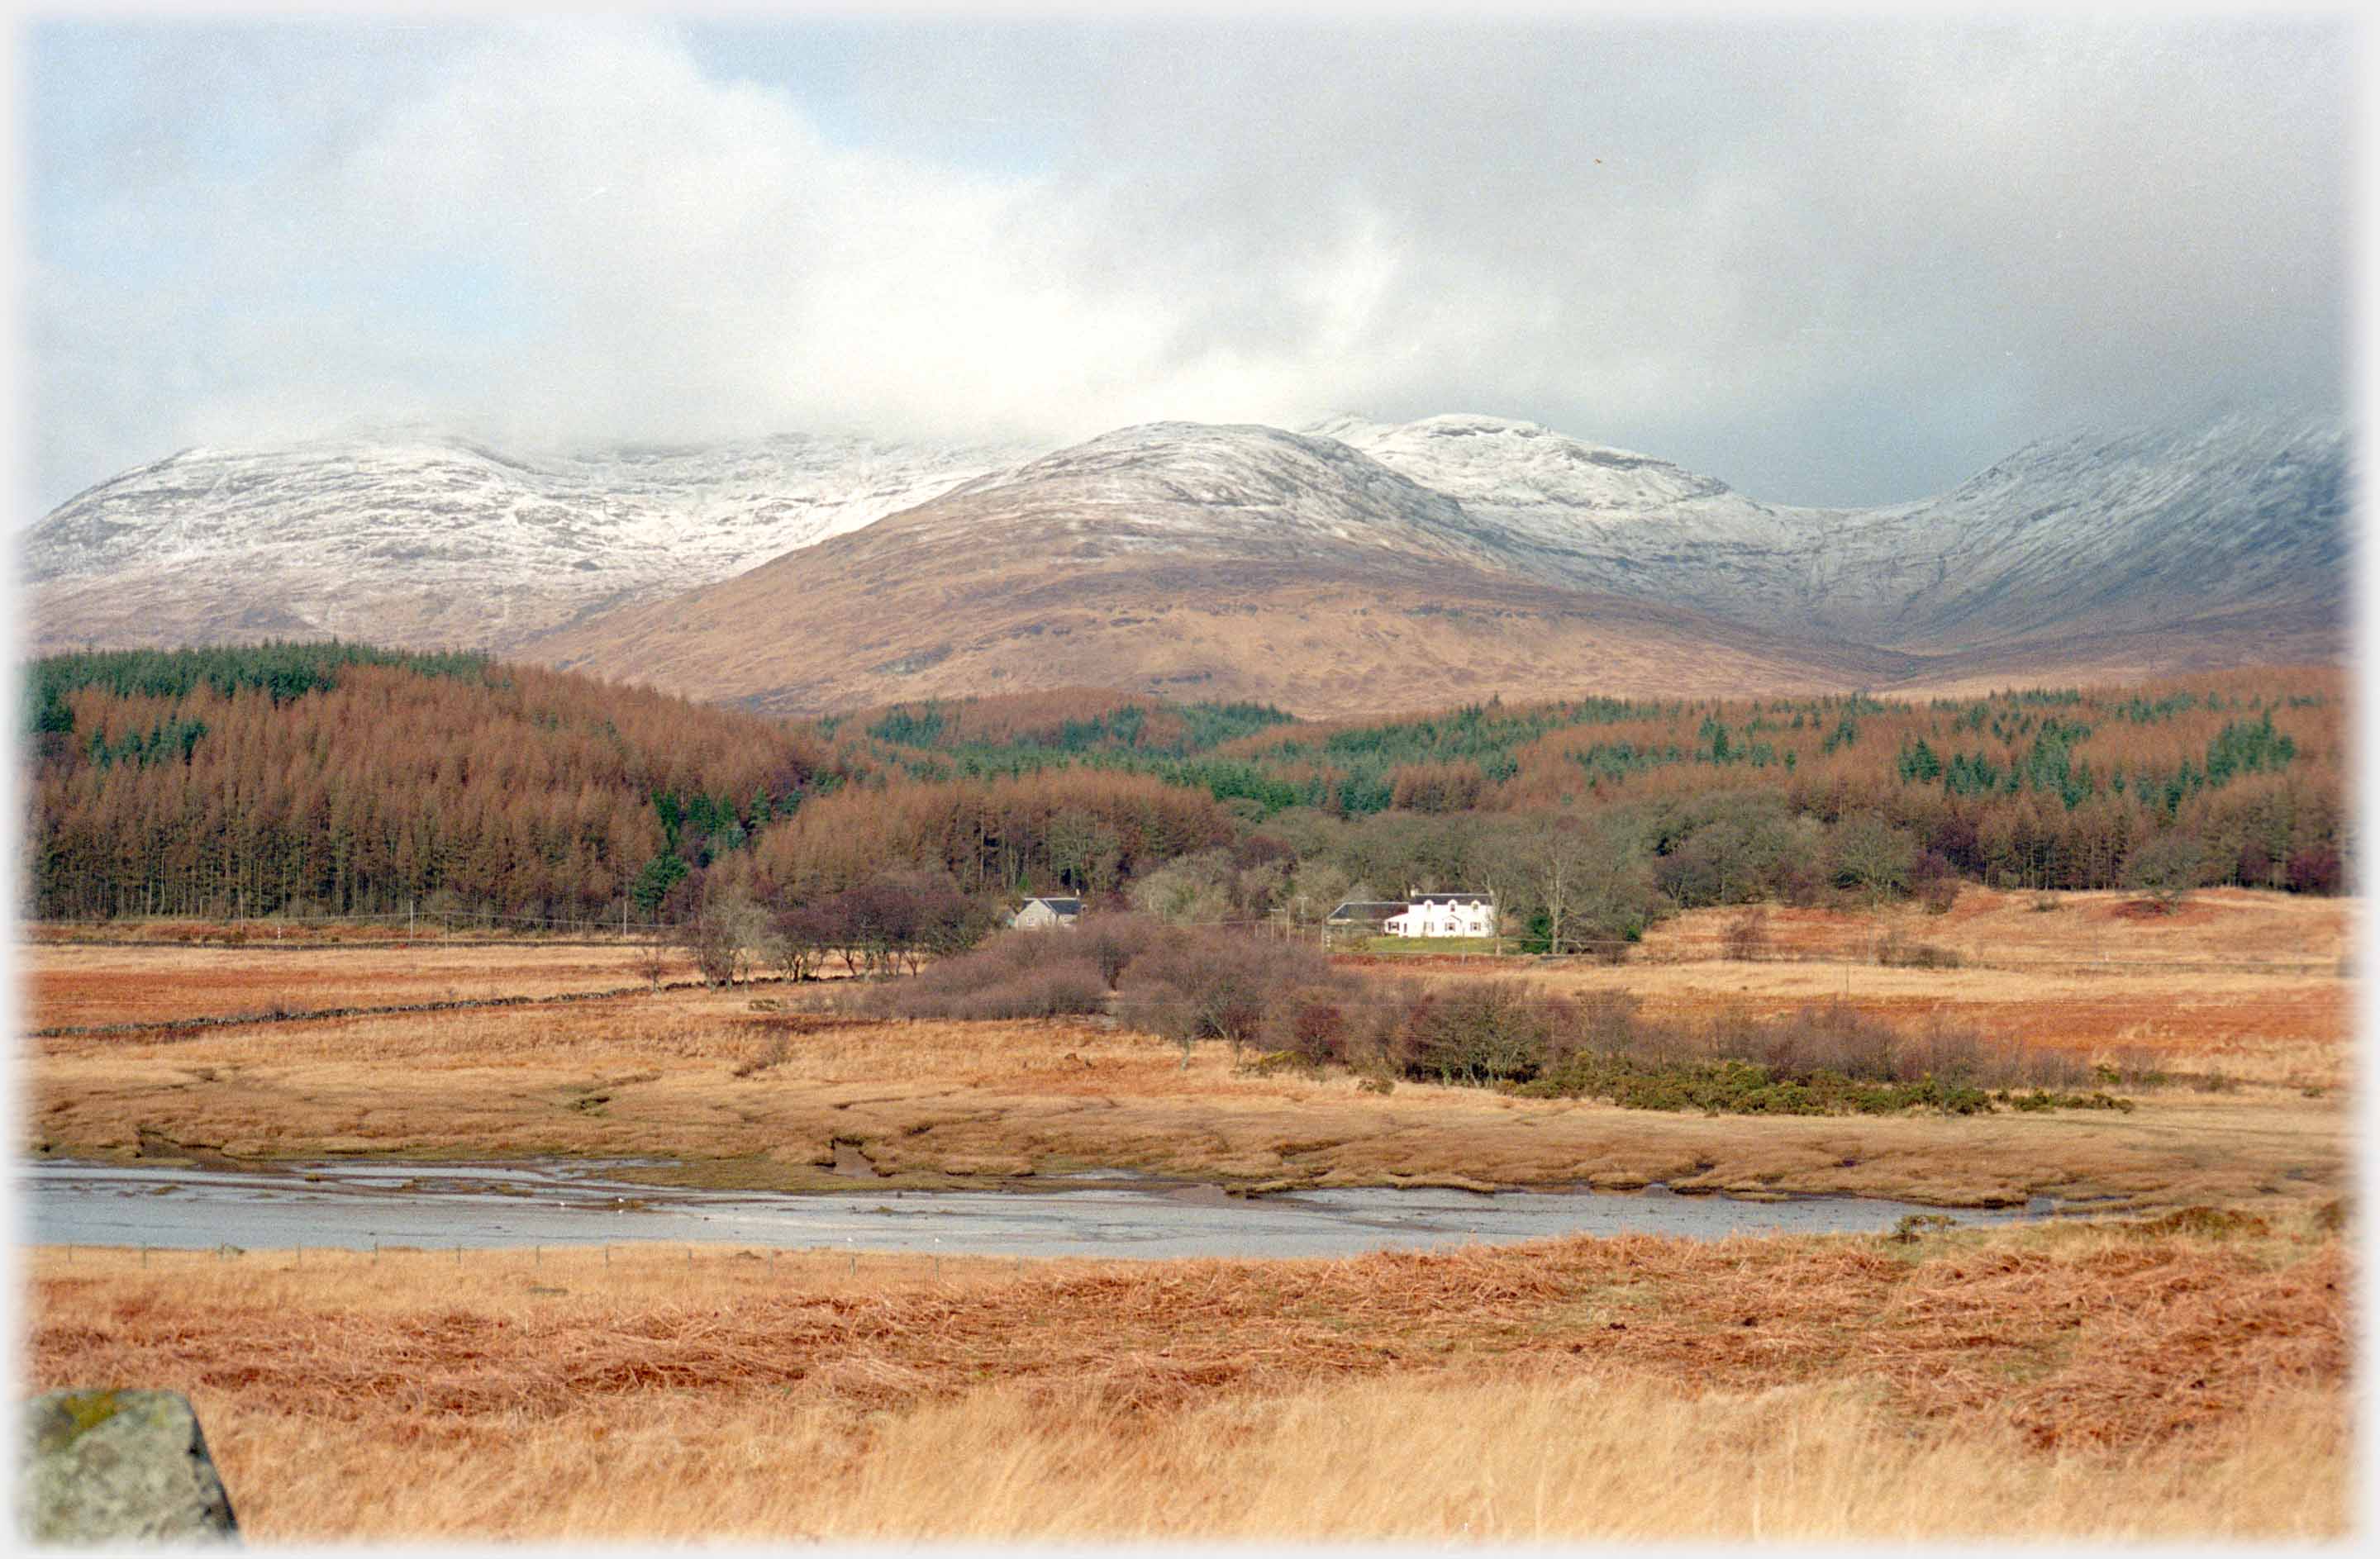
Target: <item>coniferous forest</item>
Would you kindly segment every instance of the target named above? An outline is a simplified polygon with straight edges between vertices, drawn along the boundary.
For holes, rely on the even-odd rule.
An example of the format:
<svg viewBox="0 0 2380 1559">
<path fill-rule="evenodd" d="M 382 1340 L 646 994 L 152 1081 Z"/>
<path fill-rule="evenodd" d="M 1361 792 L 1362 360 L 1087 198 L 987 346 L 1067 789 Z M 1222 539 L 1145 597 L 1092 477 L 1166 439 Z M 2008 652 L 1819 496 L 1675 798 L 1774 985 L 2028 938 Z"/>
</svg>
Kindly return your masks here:
<svg viewBox="0 0 2380 1559">
<path fill-rule="evenodd" d="M 2250 670 L 2113 689 L 2034 689 L 1919 702 L 1852 695 L 1754 701 L 1488 703 L 1390 720 L 1305 722 L 1262 706 L 1180 703 L 1092 690 L 917 702 L 796 725 L 535 667 L 334 643 L 55 656 L 30 667 L 20 744 L 30 771 L 27 888 L 32 914 L 47 918 L 385 913 L 419 906 L 559 919 L 679 918 L 718 890 L 783 909 L 903 874 L 977 897 L 1057 890 L 1122 900 L 1182 919 L 1318 918 L 1339 895 L 1488 885 L 1526 907 L 1536 861 L 1582 851 L 1597 887 L 1586 921 L 1623 937 L 1671 908 L 1840 894 L 1888 898 L 1961 880 L 2041 889 L 2228 883 L 2306 893 L 2343 891 L 2351 848 L 2345 801 L 2345 676 L 2335 669 Z"/>
</svg>

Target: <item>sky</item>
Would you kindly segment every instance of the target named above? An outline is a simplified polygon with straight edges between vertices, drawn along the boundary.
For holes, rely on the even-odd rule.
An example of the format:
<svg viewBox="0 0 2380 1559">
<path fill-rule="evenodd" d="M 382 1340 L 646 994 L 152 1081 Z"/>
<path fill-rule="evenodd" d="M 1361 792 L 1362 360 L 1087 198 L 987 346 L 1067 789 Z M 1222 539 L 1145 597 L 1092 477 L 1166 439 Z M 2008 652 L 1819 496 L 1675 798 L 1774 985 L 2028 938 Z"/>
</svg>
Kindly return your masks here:
<svg viewBox="0 0 2380 1559">
<path fill-rule="evenodd" d="M 1964 22 L 1773 18 L 1271 24 L 1218 15 L 1174 22 L 797 19 L 27 21 L 18 36 L 22 447 L 35 510 L 188 444 L 260 444 L 399 424 L 446 428 L 521 448 L 808 431 L 1065 442 L 1160 417 L 1300 426 L 1345 411 L 1393 421 L 1454 411 L 1502 415 L 1672 460 L 1772 503 L 1868 504 L 1940 492 L 2037 437 L 2247 406 L 2343 408 L 2349 370 L 2352 32 L 2337 18 Z"/>
</svg>

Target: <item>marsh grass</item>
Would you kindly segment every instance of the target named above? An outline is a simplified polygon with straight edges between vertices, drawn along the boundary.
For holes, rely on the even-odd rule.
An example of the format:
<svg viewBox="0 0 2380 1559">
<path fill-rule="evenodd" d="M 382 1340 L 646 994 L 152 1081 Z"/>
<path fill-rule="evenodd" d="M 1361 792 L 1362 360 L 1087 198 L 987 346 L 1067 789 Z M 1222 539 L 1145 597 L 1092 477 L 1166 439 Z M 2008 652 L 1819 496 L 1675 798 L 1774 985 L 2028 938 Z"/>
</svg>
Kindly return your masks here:
<svg viewBox="0 0 2380 1559">
<path fill-rule="evenodd" d="M 188 1391 L 253 1540 L 563 1537 L 1658 1539 L 1662 1538 L 2327 1537 L 2345 1530 L 2348 1478 L 2346 1266 L 2338 1240 L 2302 1219 L 1933 1234 L 1913 1247 L 1883 1239 L 1585 1239 L 1322 1262 L 1024 1263 L 684 1250 L 337 1253 L 67 1252 L 32 1253 L 28 1386 L 101 1379 Z"/>
<path fill-rule="evenodd" d="M 340 1153 L 411 1159 L 502 1159 L 553 1154 L 675 1160 L 672 1183 L 776 1190 L 833 1187 L 834 1138 L 855 1138 L 895 1187 L 1102 1165 L 1255 1185 L 1384 1185 L 1430 1176 L 1506 1185 L 1673 1183 L 1709 1189 L 1853 1193 L 1956 1205 L 2035 1195 L 2125 1197 L 2141 1205 L 2296 1202 L 2336 1196 L 2345 1182 L 2351 1097 L 2252 1082 L 2220 1094 L 2178 1086 L 2142 1092 L 2135 1114 L 1710 1118 L 1406 1081 L 1382 1094 L 1386 1074 L 1254 1072 L 1212 1043 L 1189 1057 L 1160 1039 L 1073 1021 L 870 1021 L 829 1014 L 749 1011 L 743 993 L 683 992 L 547 1011 L 529 1007 L 206 1031 L 180 1043 L 119 1039 L 44 1040 L 30 1045 L 23 1100 L 30 1146 L 47 1154 L 128 1160 L 141 1153 L 142 1131 L 232 1158 L 305 1159 Z M 2309 1044 L 2292 1072 L 2338 1069 L 2338 1049 Z M 572 1107 L 595 1093 L 608 1095 L 600 1112 Z"/>
<path fill-rule="evenodd" d="M 282 949 L 129 941 L 99 946 L 36 944 L 25 950 L 27 1025 L 41 1028 L 231 1017 L 270 1021 L 321 1009 L 496 997 L 542 997 L 650 985 L 638 964 L 641 949 L 632 942 L 591 946 L 524 941 L 517 944 L 347 947 L 327 942 Z M 683 955 L 673 949 L 662 971 L 663 980 L 690 980 L 695 971 Z"/>
</svg>

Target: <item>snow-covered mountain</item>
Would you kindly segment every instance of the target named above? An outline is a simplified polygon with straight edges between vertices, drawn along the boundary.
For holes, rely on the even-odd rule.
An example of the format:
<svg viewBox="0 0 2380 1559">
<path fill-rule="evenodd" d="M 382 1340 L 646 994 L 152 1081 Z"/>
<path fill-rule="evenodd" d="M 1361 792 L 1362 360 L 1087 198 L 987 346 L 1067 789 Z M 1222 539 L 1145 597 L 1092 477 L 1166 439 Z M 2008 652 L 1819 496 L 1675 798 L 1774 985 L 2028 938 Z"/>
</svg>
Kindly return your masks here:
<svg viewBox="0 0 2380 1559">
<path fill-rule="evenodd" d="M 528 643 L 524 653 L 564 666 L 794 715 L 856 708 L 922 692 L 1012 691 L 1078 684 L 1268 700 L 1300 712 L 1385 711 L 1488 692 L 1547 696 L 1587 686 L 1645 695 L 1681 683 L 1740 690 L 1872 684 L 1908 671 L 1908 658 L 1731 623 L 1695 612 L 1548 583 L 1536 569 L 1537 551 L 1512 532 L 1337 441 L 1264 427 L 1173 423 L 1130 427 L 963 485 L 937 499 L 698 591 L 589 619 Z"/>
<path fill-rule="evenodd" d="M 971 548 L 999 548 L 1044 532 L 1076 561 L 1129 554 L 1211 553 L 1220 547 L 1242 558 L 1310 559 L 1317 549 L 1343 549 L 1501 567 L 1523 566 L 1509 537 L 1479 521 L 1446 494 L 1426 488 L 1338 441 L 1260 426 L 1160 422 L 1123 429 L 960 485 L 888 530 L 909 543 L 944 535 Z"/>
<path fill-rule="evenodd" d="M 880 667 L 955 658 L 976 632 L 982 677 L 1021 675 L 989 647 L 1038 622 L 1032 602 L 1089 602 L 1102 587 L 1196 606 L 1201 596 L 1269 612 L 1263 591 L 1327 582 L 1342 614 L 1363 588 L 1450 613 L 1553 612 L 1570 598 L 1609 628 L 1615 598 L 1641 604 L 1640 625 L 1663 646 L 1724 634 L 1764 685 L 1838 675 L 1874 688 L 2001 671 L 2104 676 L 2340 654 L 2345 640 L 2350 454 L 2342 419 L 2271 415 L 2039 441 L 1937 497 L 1884 507 L 1828 510 L 1766 504 L 1671 463 L 1493 416 L 1442 416 L 1398 425 L 1342 417 L 1303 431 L 1165 422 L 1124 429 L 1066 449 L 788 437 L 738 444 L 528 457 L 419 433 L 249 451 L 188 450 L 82 493 L 40 522 L 24 544 L 36 649 L 335 634 L 394 644 L 478 646 L 639 674 L 638 653 L 669 658 L 677 686 L 792 701 L 917 690 Z M 832 580 L 871 592 L 875 608 L 842 603 L 856 668 L 796 670 L 786 658 L 833 652 L 827 638 L 784 634 Z M 1190 637 L 1146 649 L 1160 676 L 1216 675 L 1229 651 Z M 1130 680 L 1130 646 L 1117 642 L 1077 668 Z M 1457 635 L 1427 646 L 1455 678 L 1468 641 Z M 1377 664 L 1411 664 L 1418 645 L 1382 635 Z M 1527 654 L 1572 665 L 1553 637 L 1532 629 Z M 735 626 L 722 639 L 703 621 L 733 604 Z"/>
<path fill-rule="evenodd" d="M 904 444 L 859 438 L 786 437 L 705 447 L 625 446 L 567 455 L 514 456 L 460 438 L 413 433 L 315 441 L 265 450 L 191 448 L 91 488 L 52 512 L 25 537 L 22 558 L 35 609 L 34 648 L 181 644 L 277 634 L 336 634 L 397 644 L 507 647 L 585 613 L 703 585 L 924 502 L 958 483 L 1039 453 L 1038 446 Z"/>
<path fill-rule="evenodd" d="M 2339 418 L 2235 415 L 2212 425 L 2078 434 L 2032 444 L 1941 496 L 1895 506 L 1831 510 L 1763 504 L 1666 461 L 1570 439 L 1532 423 L 1479 416 L 1443 416 L 1399 425 L 1339 417 L 1310 430 L 1354 446 L 1510 533 L 1539 573 L 1586 587 L 1694 607 L 1751 624 L 1816 630 L 1855 642 L 1937 650 L 2078 626 L 2150 628 L 2181 617 L 2253 609 L 2344 618 L 2349 466 L 2347 427 Z"/>
<path fill-rule="evenodd" d="M 1944 494 L 1920 502 L 1868 511 L 1810 513 L 1801 575 L 1815 619 L 1847 636 L 1923 649 L 1949 649 L 2064 633 L 2170 629 L 2190 619 L 2257 612 L 2277 622 L 2326 623 L 2344 631 L 2350 556 L 2352 456 L 2343 418 L 2239 414 L 2209 425 L 2082 433 L 2034 442 Z"/>
</svg>

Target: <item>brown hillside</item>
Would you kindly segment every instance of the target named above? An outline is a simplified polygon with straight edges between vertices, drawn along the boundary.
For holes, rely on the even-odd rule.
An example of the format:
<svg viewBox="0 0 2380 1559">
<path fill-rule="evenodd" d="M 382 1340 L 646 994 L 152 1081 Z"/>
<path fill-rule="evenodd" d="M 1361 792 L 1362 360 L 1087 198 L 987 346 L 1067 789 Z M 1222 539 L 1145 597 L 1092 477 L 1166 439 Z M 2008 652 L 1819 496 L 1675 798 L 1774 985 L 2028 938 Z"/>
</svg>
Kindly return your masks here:
<svg viewBox="0 0 2380 1559">
<path fill-rule="evenodd" d="M 783 555 L 747 574 L 661 601 L 616 609 L 527 642 L 523 652 L 567 668 L 786 715 L 820 714 L 925 696 L 1032 693 L 1076 684 L 1193 698 L 1263 700 L 1303 715 L 1366 716 L 1500 695 L 1508 700 L 1568 696 L 1702 697 L 2140 679 L 2249 663 L 2333 659 L 2339 650 L 2336 613 L 2300 601 L 2129 615 L 2095 603 L 2084 620 L 2018 628 L 1974 622 L 1958 640 L 1890 650 L 1832 636 L 1820 611 L 1765 626 L 1699 610 L 1685 597 L 1553 578 L 1525 539 L 1342 443 L 1263 428 L 1162 424 L 1119 431 L 970 484 L 838 539 Z M 1783 532 L 1744 553 L 1747 569 L 1786 543 Z"/>
<path fill-rule="evenodd" d="M 1694 614 L 1608 598 L 1516 585 L 1454 568 L 1370 582 L 1293 565 L 1108 566 L 1052 578 L 1028 562 L 956 574 L 820 556 L 821 548 L 670 602 L 599 620 L 529 647 L 560 666 L 787 715 L 810 715 L 927 695 L 1031 691 L 1086 684 L 1217 700 L 1258 699 L 1299 714 L 1367 715 L 1487 696 L 1552 698 L 1586 687 L 1619 696 L 1787 693 L 1880 685 L 1914 669 L 1912 659 L 1853 647 L 1791 641 Z"/>
<path fill-rule="evenodd" d="M 1615 695 L 1776 693 L 1878 685 L 1924 670 L 1919 659 L 1742 626 L 1681 609 L 1546 585 L 1453 504 L 1341 445 L 1266 429 L 1165 426 L 1098 439 L 716 585 L 661 602 L 611 612 L 530 642 L 526 651 L 563 666 L 783 714 L 816 714 L 926 695 L 1021 692 L 1083 684 L 1208 698 L 1264 700 L 1298 713 L 1373 713 L 1484 696 L 1550 697 L 1588 686 Z"/>
</svg>

